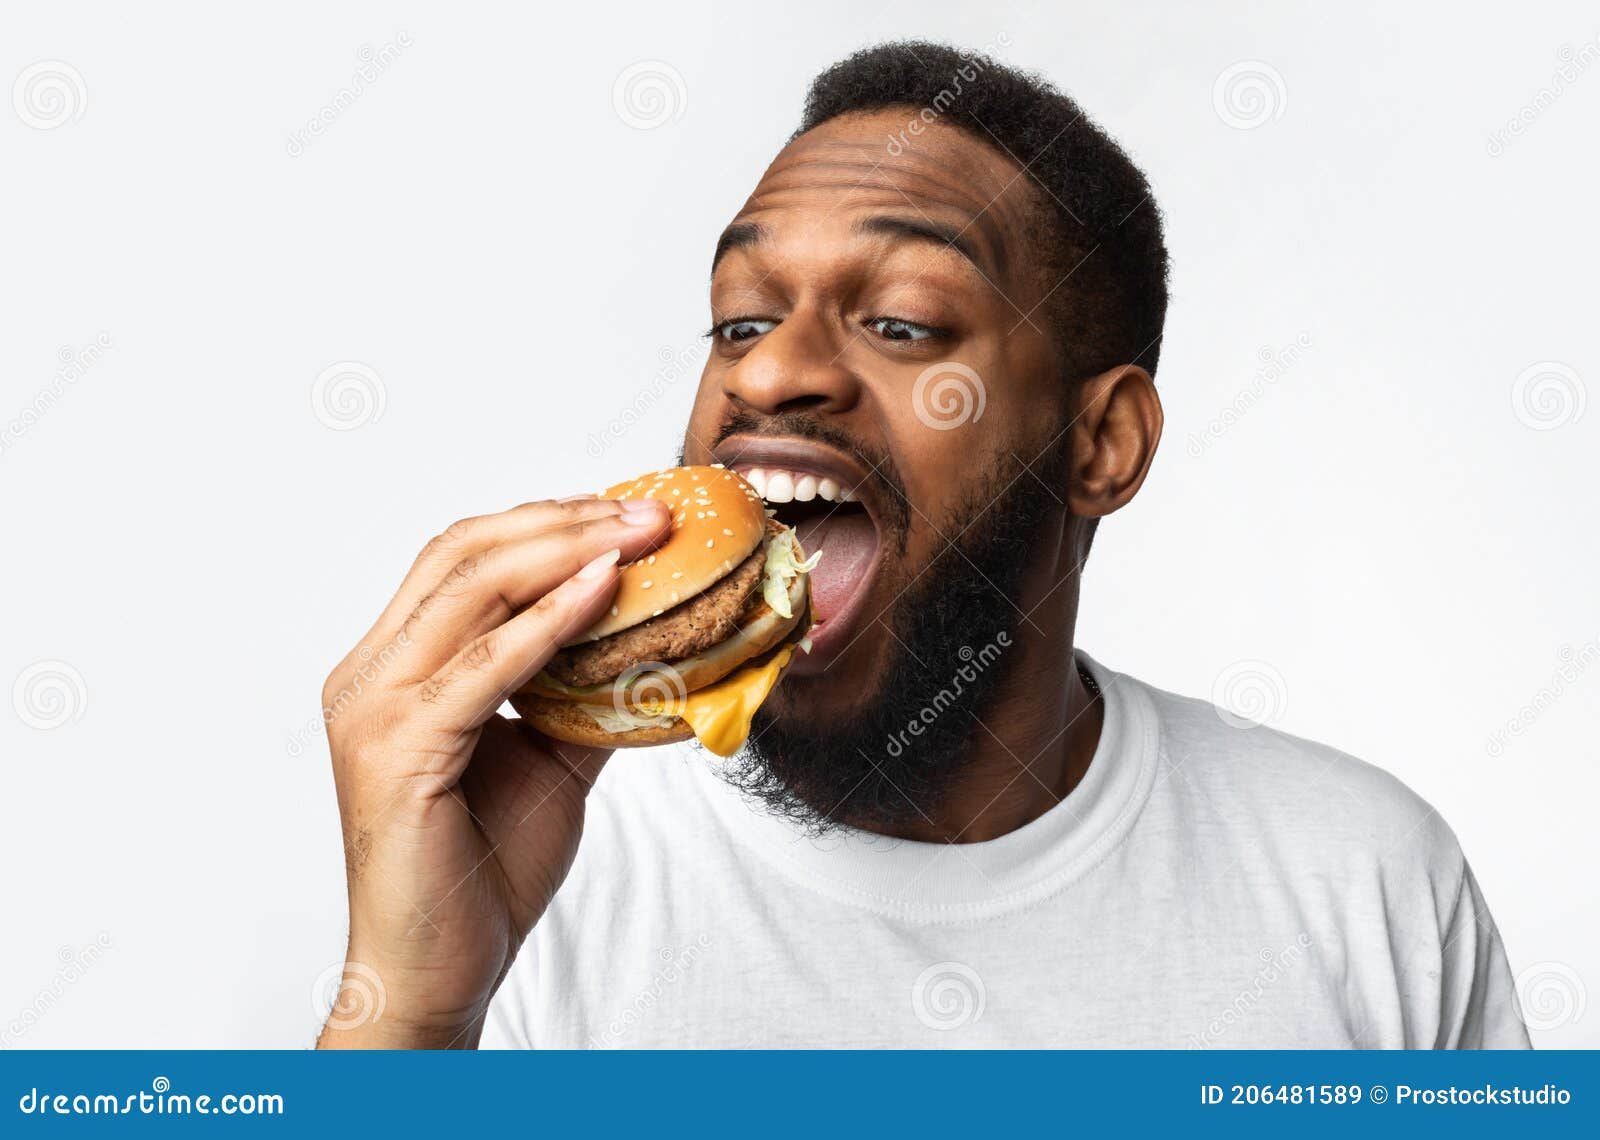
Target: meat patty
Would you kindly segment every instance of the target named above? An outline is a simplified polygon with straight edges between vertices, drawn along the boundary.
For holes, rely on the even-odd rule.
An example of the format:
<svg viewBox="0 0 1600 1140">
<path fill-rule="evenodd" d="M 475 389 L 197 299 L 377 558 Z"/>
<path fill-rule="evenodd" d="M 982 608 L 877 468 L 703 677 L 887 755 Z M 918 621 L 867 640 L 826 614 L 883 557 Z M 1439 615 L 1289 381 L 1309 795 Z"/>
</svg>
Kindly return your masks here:
<svg viewBox="0 0 1600 1140">
<path fill-rule="evenodd" d="M 649 620 L 587 644 L 565 648 L 552 657 L 545 668 L 549 675 L 567 686 L 579 687 L 610 682 L 634 664 L 652 661 L 669 662 L 688 657 L 714 646 L 732 634 L 752 600 L 760 601 L 758 592 L 763 572 L 766 542 L 711 588 Z"/>
</svg>

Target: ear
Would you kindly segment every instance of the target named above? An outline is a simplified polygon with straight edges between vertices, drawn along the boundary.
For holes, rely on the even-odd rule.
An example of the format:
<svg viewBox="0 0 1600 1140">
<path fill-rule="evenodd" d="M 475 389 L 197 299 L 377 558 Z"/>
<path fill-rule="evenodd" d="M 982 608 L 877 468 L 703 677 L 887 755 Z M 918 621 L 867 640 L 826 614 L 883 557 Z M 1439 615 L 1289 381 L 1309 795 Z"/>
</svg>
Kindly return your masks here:
<svg viewBox="0 0 1600 1140">
<path fill-rule="evenodd" d="M 1122 365 L 1080 382 L 1072 405 L 1073 419 L 1068 429 L 1071 463 L 1066 505 L 1079 517 L 1093 520 L 1110 514 L 1131 500 L 1143 484 L 1159 442 L 1165 417 L 1151 375 L 1138 365 Z"/>
</svg>

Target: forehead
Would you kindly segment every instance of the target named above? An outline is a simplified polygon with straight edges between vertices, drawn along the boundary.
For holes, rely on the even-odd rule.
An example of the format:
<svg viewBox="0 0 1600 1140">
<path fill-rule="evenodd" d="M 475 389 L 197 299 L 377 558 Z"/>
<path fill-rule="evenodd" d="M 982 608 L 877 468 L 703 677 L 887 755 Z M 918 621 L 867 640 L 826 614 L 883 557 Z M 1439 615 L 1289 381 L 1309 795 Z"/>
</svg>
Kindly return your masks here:
<svg viewBox="0 0 1600 1140">
<path fill-rule="evenodd" d="M 1018 261 L 1026 248 L 1027 219 L 1035 204 L 1035 192 L 1019 163 L 971 133 L 939 120 L 926 122 L 918 109 L 907 107 L 843 116 L 826 122 L 794 140 L 775 158 L 733 222 L 757 224 L 777 232 L 789 221 L 814 227 L 823 216 L 846 219 L 868 212 L 891 212 L 920 217 L 961 233 L 963 239 L 979 247 L 998 270 Z"/>
</svg>

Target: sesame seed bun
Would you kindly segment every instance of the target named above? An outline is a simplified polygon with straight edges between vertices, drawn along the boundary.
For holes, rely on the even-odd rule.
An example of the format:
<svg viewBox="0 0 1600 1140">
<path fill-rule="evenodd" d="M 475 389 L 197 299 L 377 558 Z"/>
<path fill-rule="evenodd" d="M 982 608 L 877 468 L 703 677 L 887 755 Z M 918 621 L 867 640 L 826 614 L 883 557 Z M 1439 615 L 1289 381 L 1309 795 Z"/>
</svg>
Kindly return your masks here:
<svg viewBox="0 0 1600 1140">
<path fill-rule="evenodd" d="M 622 568 L 618 590 L 607 616 L 567 644 L 582 644 L 640 624 L 705 591 L 749 557 L 761 543 L 767 527 L 762 497 L 737 474 L 720 467 L 689 466 L 671 468 L 613 486 L 600 493 L 600 497 L 620 500 L 654 498 L 666 503 L 672 512 L 672 534 L 647 556 Z"/>
</svg>

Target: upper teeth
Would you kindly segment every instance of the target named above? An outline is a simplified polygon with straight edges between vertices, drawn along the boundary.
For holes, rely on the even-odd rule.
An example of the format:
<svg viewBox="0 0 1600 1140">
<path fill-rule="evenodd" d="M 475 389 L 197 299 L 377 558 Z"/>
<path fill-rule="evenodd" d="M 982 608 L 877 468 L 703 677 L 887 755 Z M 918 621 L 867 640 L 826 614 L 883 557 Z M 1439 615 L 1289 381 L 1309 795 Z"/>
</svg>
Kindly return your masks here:
<svg viewBox="0 0 1600 1140">
<path fill-rule="evenodd" d="M 851 490 L 842 488 L 835 479 L 803 472 L 755 467 L 739 472 L 765 500 L 772 503 L 809 502 L 819 498 L 831 502 L 852 502 L 857 498 Z"/>
</svg>

